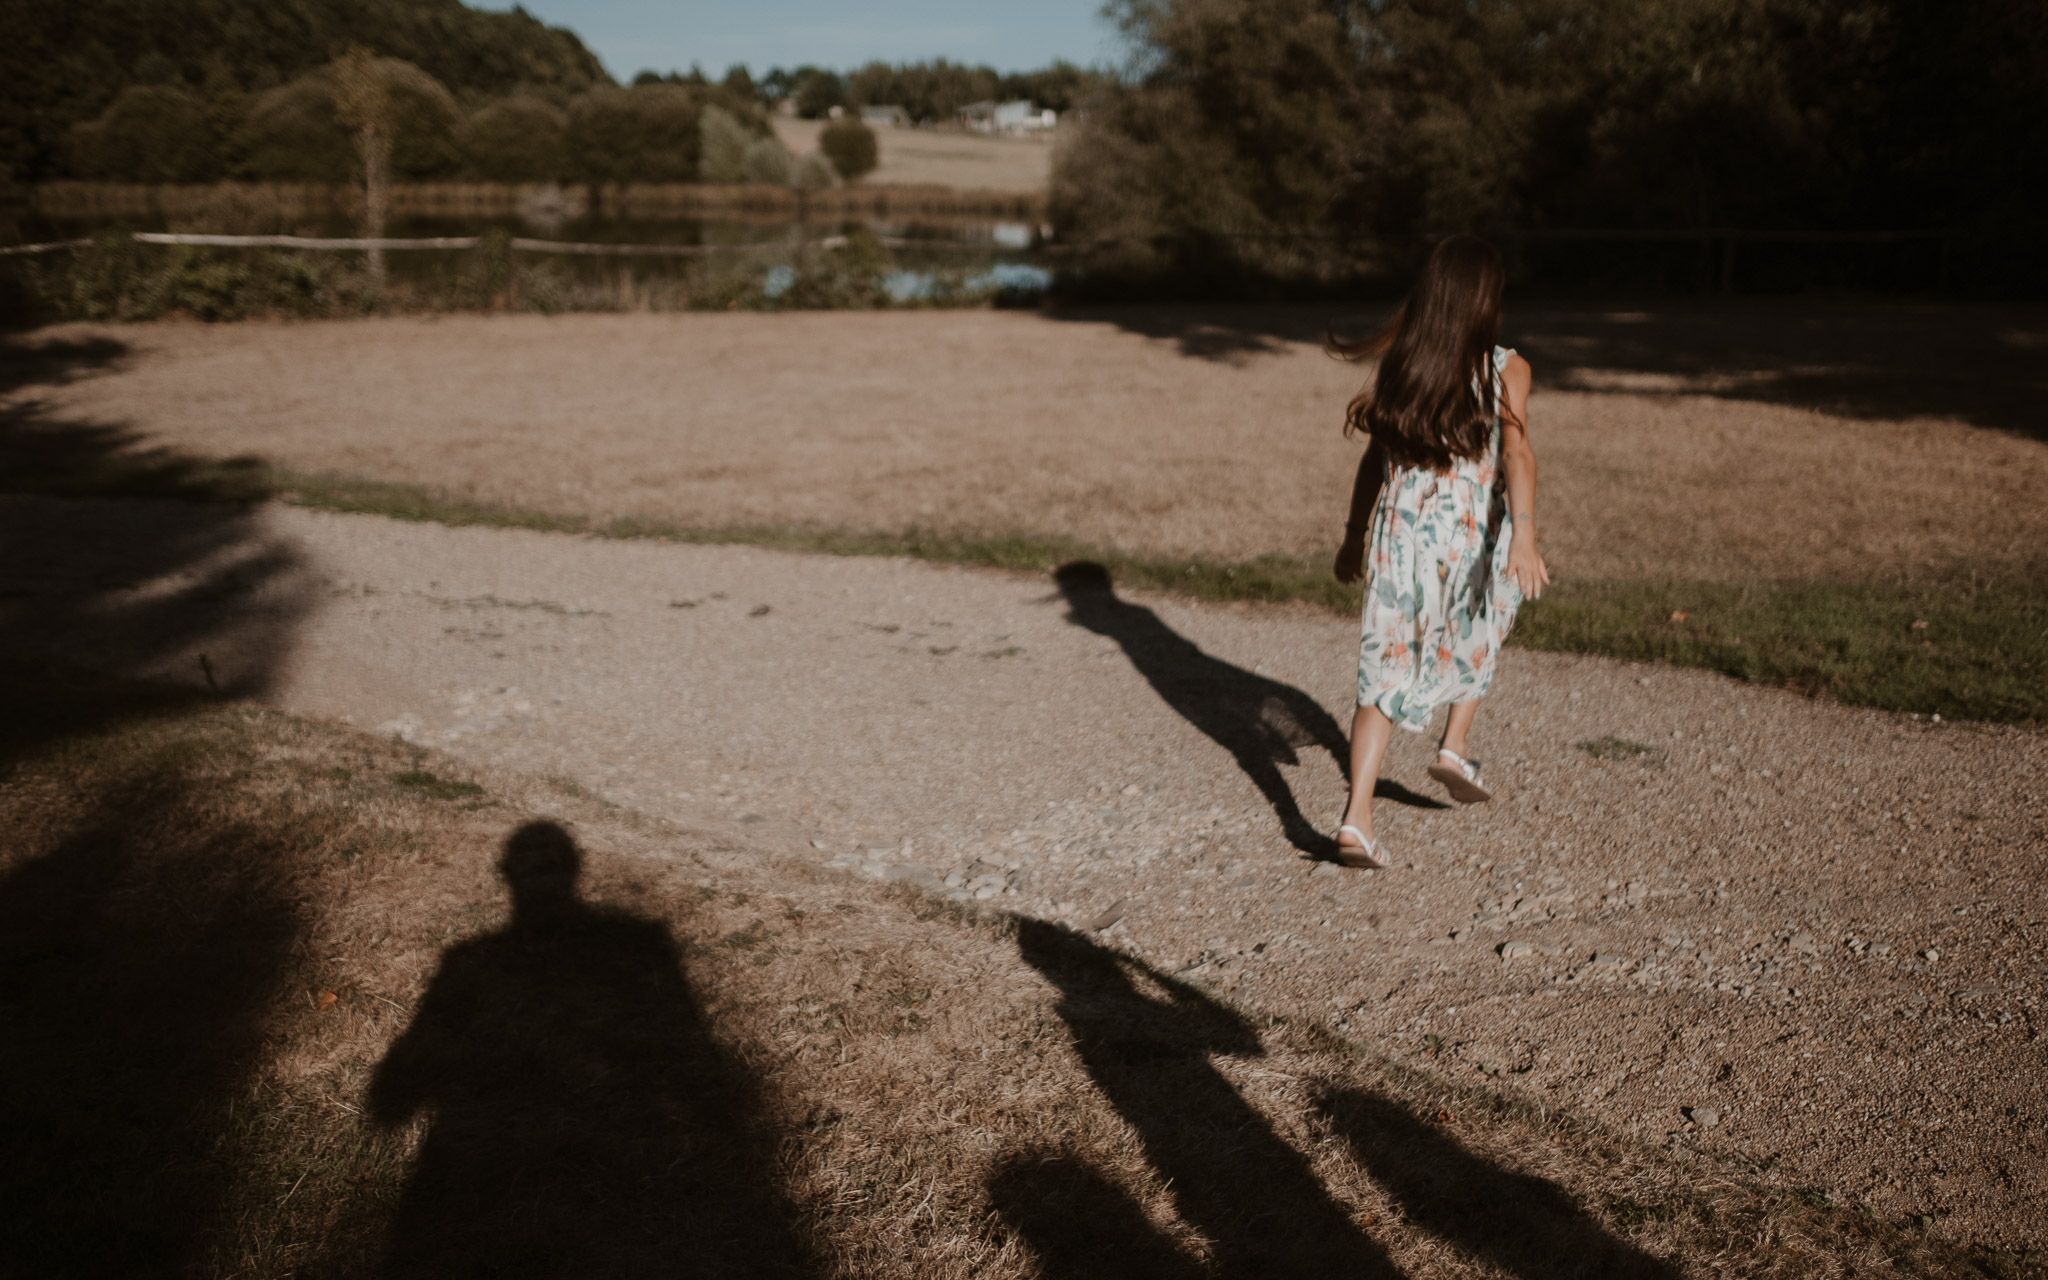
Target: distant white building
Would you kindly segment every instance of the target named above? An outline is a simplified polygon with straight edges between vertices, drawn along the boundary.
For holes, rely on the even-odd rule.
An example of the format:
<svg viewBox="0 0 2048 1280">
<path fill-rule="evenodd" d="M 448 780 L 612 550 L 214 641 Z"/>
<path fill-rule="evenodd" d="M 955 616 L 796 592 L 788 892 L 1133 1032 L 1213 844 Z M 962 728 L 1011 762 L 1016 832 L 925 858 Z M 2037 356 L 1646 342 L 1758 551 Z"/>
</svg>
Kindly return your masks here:
<svg viewBox="0 0 2048 1280">
<path fill-rule="evenodd" d="M 1040 109 L 1027 99 L 1007 102 L 986 101 L 969 104 L 956 112 L 960 123 L 969 130 L 982 133 L 1019 135 L 1053 129 L 1057 123 L 1057 113 L 1050 109 Z"/>
<path fill-rule="evenodd" d="M 895 128 L 908 127 L 911 122 L 909 114 L 905 108 L 899 105 L 868 105 L 860 108 L 860 117 L 863 123 L 873 127 L 886 127 Z"/>
</svg>

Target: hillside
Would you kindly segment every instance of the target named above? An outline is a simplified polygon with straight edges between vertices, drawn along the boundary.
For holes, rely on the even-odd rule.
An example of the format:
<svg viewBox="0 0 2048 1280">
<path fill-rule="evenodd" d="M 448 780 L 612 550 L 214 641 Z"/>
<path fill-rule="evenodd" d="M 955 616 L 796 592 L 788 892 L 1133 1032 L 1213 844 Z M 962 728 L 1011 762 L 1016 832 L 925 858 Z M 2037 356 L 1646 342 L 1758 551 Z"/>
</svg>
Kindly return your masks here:
<svg viewBox="0 0 2048 1280">
<path fill-rule="evenodd" d="M 213 100 L 274 86 L 327 61 L 355 42 L 417 65 L 459 94 L 499 94 L 524 85 L 569 93 L 610 81 L 601 64 L 570 31 L 546 26 L 525 12 L 495 13 L 469 9 L 457 0 L 159 0 L 0 0 L 0 104 L 0 171 L 28 181 L 53 175 L 69 127 L 100 114 L 122 89 L 134 84 L 180 83 Z"/>
</svg>

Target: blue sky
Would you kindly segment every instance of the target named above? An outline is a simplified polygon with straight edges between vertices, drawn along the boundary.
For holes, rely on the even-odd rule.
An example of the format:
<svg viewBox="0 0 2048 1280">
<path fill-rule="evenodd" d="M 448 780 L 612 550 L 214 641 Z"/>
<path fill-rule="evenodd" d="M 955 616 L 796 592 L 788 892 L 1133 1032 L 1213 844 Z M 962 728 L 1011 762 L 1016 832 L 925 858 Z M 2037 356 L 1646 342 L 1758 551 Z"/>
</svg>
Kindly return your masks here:
<svg viewBox="0 0 2048 1280">
<path fill-rule="evenodd" d="M 757 75 L 772 66 L 814 65 L 848 68 L 873 60 L 897 62 L 944 58 L 1008 71 L 1034 69 L 1059 58 L 1084 65 L 1117 61 L 1113 30 L 1100 18 L 1101 0 L 524 0 L 526 10 L 546 22 L 574 30 L 618 79 L 626 80 L 642 69 L 687 69 L 694 61 L 715 77 L 733 62 L 747 63 Z M 510 3 L 486 0 L 478 7 L 511 8 Z"/>
</svg>

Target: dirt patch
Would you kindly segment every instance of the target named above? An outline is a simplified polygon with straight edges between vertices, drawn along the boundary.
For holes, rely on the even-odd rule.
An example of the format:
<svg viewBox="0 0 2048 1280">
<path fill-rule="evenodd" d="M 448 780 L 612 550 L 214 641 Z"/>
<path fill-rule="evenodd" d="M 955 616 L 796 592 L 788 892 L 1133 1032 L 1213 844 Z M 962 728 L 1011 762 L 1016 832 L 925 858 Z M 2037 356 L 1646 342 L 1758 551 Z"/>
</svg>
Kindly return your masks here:
<svg viewBox="0 0 2048 1280">
<path fill-rule="evenodd" d="M 442 318 L 275 325 L 72 327 L 33 340 L 125 343 L 127 358 L 63 386 L 34 389 L 43 416 L 122 425 L 141 441 L 219 458 L 254 453 L 281 467 L 425 484 L 461 497 L 583 517 L 637 517 L 692 527 L 750 525 L 1059 536 L 1140 553 L 1244 559 L 1272 552 L 1321 560 L 1332 551 L 1358 450 L 1338 429 L 1360 370 L 1325 358 L 1311 340 L 1326 313 L 1129 311 L 1055 319 L 1009 312 Z M 1855 380 L 1792 382 L 1797 349 L 1717 349 L 1682 324 L 1629 326 L 1626 345 L 1575 313 L 1518 315 L 1539 370 L 1532 429 L 1543 468 L 1540 517 L 1552 569 L 1564 579 L 1928 581 L 1973 573 L 2003 581 L 2038 571 L 2048 536 L 2048 445 L 2015 431 L 1981 427 L 1981 391 L 1943 401 L 1939 378 L 1898 396 L 1909 417 L 1839 394 Z M 1863 323 L 1897 337 L 1966 323 L 2001 333 L 2025 320 L 2000 312 L 1928 315 L 1873 309 Z"/>
</svg>

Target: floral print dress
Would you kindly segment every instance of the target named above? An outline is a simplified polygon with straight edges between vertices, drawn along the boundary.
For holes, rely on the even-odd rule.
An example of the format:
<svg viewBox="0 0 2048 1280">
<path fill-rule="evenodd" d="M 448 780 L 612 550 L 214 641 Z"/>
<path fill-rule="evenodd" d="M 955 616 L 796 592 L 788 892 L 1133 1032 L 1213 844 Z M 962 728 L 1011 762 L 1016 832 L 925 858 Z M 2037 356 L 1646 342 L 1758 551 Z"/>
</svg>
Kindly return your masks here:
<svg viewBox="0 0 2048 1280">
<path fill-rule="evenodd" d="M 1523 596 L 1507 570 L 1510 535 L 1501 454 L 1502 371 L 1511 352 L 1497 346 L 1492 356 L 1496 411 L 1487 448 L 1479 459 L 1455 459 L 1449 471 L 1391 466 L 1372 515 L 1369 569 L 1362 610 L 1358 705 L 1377 707 L 1394 725 L 1421 732 L 1438 707 L 1479 697 L 1489 688 L 1500 649 Z"/>
</svg>

